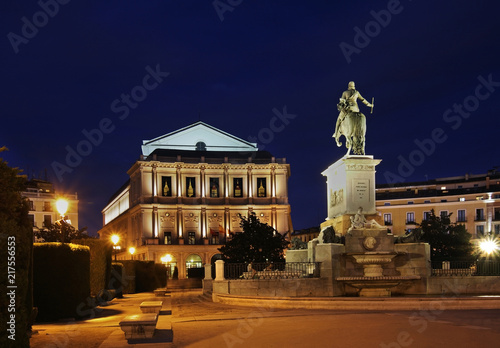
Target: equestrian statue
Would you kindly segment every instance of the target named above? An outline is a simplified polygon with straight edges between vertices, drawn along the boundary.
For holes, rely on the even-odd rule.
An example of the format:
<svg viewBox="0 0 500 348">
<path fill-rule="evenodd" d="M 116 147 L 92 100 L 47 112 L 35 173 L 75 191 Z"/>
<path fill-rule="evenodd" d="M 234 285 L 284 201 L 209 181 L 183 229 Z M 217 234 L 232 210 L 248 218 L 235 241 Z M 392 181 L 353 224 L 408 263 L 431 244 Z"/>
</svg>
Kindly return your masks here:
<svg viewBox="0 0 500 348">
<path fill-rule="evenodd" d="M 337 106 L 339 113 L 336 124 L 335 132 L 332 137 L 334 137 L 338 147 L 343 146 L 339 139 L 342 134 L 346 139 L 346 146 L 348 150 L 346 156 L 350 155 L 351 151 L 356 155 L 365 155 L 365 145 L 366 123 L 366 119 L 364 114 L 360 112 L 357 102 L 358 99 L 371 109 L 371 114 L 373 111 L 373 98 L 371 103 L 364 99 L 359 92 L 355 88 L 355 83 L 352 81 L 348 83 L 348 90 L 344 91 Z"/>
</svg>

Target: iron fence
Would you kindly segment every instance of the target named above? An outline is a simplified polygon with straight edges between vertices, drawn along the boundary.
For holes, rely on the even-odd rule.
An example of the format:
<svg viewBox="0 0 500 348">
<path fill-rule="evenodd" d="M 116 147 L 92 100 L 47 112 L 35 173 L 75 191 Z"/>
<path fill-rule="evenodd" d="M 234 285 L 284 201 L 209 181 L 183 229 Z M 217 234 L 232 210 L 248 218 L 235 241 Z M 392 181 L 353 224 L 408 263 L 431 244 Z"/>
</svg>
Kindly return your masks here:
<svg viewBox="0 0 500 348">
<path fill-rule="evenodd" d="M 496 260 L 477 260 L 475 261 L 454 261 L 432 262 L 432 276 L 500 276 L 500 262 Z"/>
<path fill-rule="evenodd" d="M 224 275 L 225 279 L 281 279 L 304 278 L 320 278 L 320 262 L 283 262 L 281 263 L 225 263 L 224 268 Z"/>
</svg>

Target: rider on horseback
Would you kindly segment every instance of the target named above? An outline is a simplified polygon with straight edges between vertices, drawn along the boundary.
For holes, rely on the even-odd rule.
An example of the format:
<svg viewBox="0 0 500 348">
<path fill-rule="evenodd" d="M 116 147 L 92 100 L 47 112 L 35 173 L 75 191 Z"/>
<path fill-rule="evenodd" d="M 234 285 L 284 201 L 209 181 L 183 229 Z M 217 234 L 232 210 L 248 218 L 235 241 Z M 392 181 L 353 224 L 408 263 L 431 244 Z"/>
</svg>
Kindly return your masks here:
<svg viewBox="0 0 500 348">
<path fill-rule="evenodd" d="M 362 102 L 369 107 L 373 107 L 373 105 L 363 98 L 359 92 L 355 88 L 355 83 L 352 81 L 348 83 L 348 90 L 344 91 L 341 97 L 340 101 L 347 104 L 346 112 L 340 111 L 336 124 L 335 132 L 333 135 L 334 138 L 338 139 L 339 126 L 349 112 L 360 112 L 357 102 L 358 98 Z"/>
</svg>

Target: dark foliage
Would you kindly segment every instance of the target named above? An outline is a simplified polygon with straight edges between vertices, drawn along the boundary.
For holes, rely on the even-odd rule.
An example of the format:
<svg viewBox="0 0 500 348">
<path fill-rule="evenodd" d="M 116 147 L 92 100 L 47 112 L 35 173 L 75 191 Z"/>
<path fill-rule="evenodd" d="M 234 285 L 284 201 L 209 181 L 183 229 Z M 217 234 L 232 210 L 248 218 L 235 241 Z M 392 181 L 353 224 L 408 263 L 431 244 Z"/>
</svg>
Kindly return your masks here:
<svg viewBox="0 0 500 348">
<path fill-rule="evenodd" d="M 28 217 L 29 208 L 27 200 L 20 195 L 26 189 L 26 178 L 20 175 L 20 170 L 9 167 L 7 163 L 0 157 L 0 280 L 0 287 L 3 292 L 0 298 L 0 314 L 1 320 L 0 329 L 2 333 L 0 340 L 0 347 L 25 347 L 29 346 L 28 332 L 30 328 L 30 323 L 33 319 L 32 310 L 33 306 L 32 279 L 32 270 L 33 234 L 30 221 Z M 15 285 L 15 307 L 9 307 L 10 299 L 7 289 L 7 285 Z M 10 325 L 11 315 L 15 315 L 14 341 L 8 339 Z M 7 149 L 3 146 L 0 153 Z"/>
<path fill-rule="evenodd" d="M 232 233 L 232 239 L 219 249 L 222 255 L 222 259 L 227 262 L 238 263 L 263 262 L 284 262 L 284 250 L 289 244 L 286 238 L 269 225 L 260 222 L 255 213 L 251 213 L 248 218 L 240 215 L 240 225 L 244 231 L 240 233 Z"/>
<path fill-rule="evenodd" d="M 64 221 L 60 220 L 56 223 L 49 226 L 51 227 L 41 229 L 34 232 L 36 238 L 41 239 L 45 242 L 55 242 L 70 243 L 74 240 L 79 240 L 81 239 L 92 238 L 87 235 L 86 227 L 78 230 L 73 226 Z"/>
<path fill-rule="evenodd" d="M 450 218 L 451 214 L 444 216 L 437 216 L 432 209 L 429 218 L 423 221 L 420 225 L 422 232 L 421 240 L 430 244 L 432 261 L 438 261 L 469 260 L 473 258 L 473 247 L 470 241 L 471 236 L 467 231 L 464 225 L 451 223 Z"/>
<path fill-rule="evenodd" d="M 75 244 L 47 243 L 35 243 L 34 250 L 34 302 L 36 307 L 38 307 L 38 315 L 37 320 L 42 321 L 49 321 L 64 318 L 79 318 L 81 313 L 80 310 L 90 296 L 90 252 L 89 247 Z"/>
<path fill-rule="evenodd" d="M 136 292 L 149 292 L 162 287 L 165 287 L 166 281 L 166 269 L 165 265 L 155 264 L 154 261 L 137 261 L 135 271 Z"/>
</svg>

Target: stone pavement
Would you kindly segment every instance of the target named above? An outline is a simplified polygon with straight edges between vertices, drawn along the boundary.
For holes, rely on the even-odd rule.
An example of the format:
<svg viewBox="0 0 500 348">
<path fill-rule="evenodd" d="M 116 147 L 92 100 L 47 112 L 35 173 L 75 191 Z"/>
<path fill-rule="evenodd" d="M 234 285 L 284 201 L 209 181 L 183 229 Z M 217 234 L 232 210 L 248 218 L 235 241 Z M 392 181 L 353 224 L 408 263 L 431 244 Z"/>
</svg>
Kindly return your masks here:
<svg viewBox="0 0 500 348">
<path fill-rule="evenodd" d="M 500 309 L 462 310 L 446 310 L 435 301 L 430 307 L 412 311 L 390 310 L 362 310 L 290 309 L 274 307 L 257 303 L 252 306 L 241 306 L 215 303 L 198 291 L 171 292 L 171 297 L 166 297 L 157 326 L 158 330 L 152 340 L 127 341 L 118 324 L 126 315 L 140 313 L 139 304 L 147 300 L 159 300 L 151 293 L 125 295 L 125 299 L 114 299 L 110 305 L 95 313 L 95 318 L 76 322 L 40 324 L 33 326 L 39 332 L 31 338 L 31 347 L 92 347 L 256 347 L 309 347 L 314 346 L 337 347 L 387 347 L 391 348 L 408 347 L 490 347 L 497 346 L 500 341 Z M 408 298 L 407 301 L 421 301 L 421 298 Z"/>
</svg>

